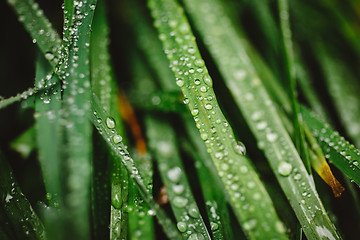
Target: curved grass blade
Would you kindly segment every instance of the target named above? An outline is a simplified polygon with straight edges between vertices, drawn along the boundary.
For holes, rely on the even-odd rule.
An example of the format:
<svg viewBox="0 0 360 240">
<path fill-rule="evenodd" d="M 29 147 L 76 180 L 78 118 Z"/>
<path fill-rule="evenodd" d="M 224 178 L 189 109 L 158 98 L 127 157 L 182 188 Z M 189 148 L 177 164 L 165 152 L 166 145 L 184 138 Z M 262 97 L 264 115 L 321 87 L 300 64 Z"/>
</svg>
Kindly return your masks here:
<svg viewBox="0 0 360 240">
<path fill-rule="evenodd" d="M 315 138 L 312 134 L 310 130 L 306 125 L 305 128 L 305 132 L 308 142 L 310 146 L 310 152 L 311 164 L 312 166 L 319 175 L 332 189 L 335 196 L 335 197 L 339 197 L 344 190 L 342 186 L 335 177 L 334 177 L 329 165 L 327 163 L 322 151 Z"/>
<path fill-rule="evenodd" d="M 7 221 L 9 221 L 14 230 L 14 234 L 17 239 L 47 239 L 46 236 L 44 227 L 37 215 L 35 213 L 27 199 L 23 194 L 15 180 L 15 178 L 9 165 L 6 161 L 0 152 L 0 196 L 1 194 L 0 207 L 1 211 L 6 215 Z"/>
<path fill-rule="evenodd" d="M 351 179 L 358 185 L 360 185 L 360 151 L 355 146 L 351 144 L 347 141 L 335 131 L 327 124 L 318 119 L 317 117 L 304 107 L 302 107 L 301 110 L 305 121 L 311 130 L 318 141 L 325 155 L 331 162 Z"/>
<path fill-rule="evenodd" d="M 25 100 L 34 95 L 37 91 L 37 90 L 33 88 L 29 88 L 29 89 L 21 93 L 19 93 L 15 96 L 10 97 L 5 99 L 0 100 L 0 109 L 4 108 L 16 102 L 18 102 L 22 100 Z"/>
<path fill-rule="evenodd" d="M 255 171 L 244 155 L 242 144 L 236 143 L 232 130 L 222 113 L 216 100 L 214 92 L 212 88 L 212 81 L 201 57 L 189 25 L 186 19 L 182 8 L 174 1 L 170 0 L 166 1 L 150 0 L 149 5 L 152 14 L 155 20 L 154 23 L 159 32 L 159 38 L 163 42 L 164 50 L 170 62 L 170 66 L 176 77 L 176 82 L 183 92 L 185 98 L 184 103 L 188 105 L 198 127 L 201 137 L 205 143 L 228 193 L 232 207 L 246 234 L 251 238 L 271 237 L 271 236 L 285 239 L 287 238 L 282 228 L 277 227 L 282 225 L 276 213 L 270 198 Z M 248 206 L 248 211 L 244 211 L 244 204 L 246 210 Z M 268 214 L 264 215 L 265 210 Z"/>
<path fill-rule="evenodd" d="M 149 210 L 147 214 L 157 216 L 159 222 L 163 227 L 164 231 L 170 239 L 181 239 L 181 236 L 178 231 L 174 225 L 163 210 L 157 205 L 149 191 L 139 170 L 136 166 L 134 160 L 130 156 L 124 144 L 123 144 L 121 136 L 114 130 L 116 124 L 112 118 L 108 116 L 100 106 L 99 101 L 95 95 L 93 95 L 91 101 L 92 112 L 91 113 L 91 120 L 110 148 L 115 155 L 117 160 L 121 160 L 122 163 L 125 167 L 128 172 L 131 179 L 133 179 L 137 186 L 140 193 L 145 201 L 147 202 L 151 209 Z"/>
<path fill-rule="evenodd" d="M 15 11 L 18 16 L 18 20 L 24 24 L 24 26 L 33 39 L 33 43 L 37 43 L 37 44 L 47 60 L 50 61 L 52 66 L 56 65 L 58 61 L 57 52 L 60 48 L 61 44 L 61 40 L 57 32 L 53 29 L 51 24 L 44 14 L 43 10 L 39 8 L 39 4 L 32 0 L 8 0 L 7 2 L 13 7 Z"/>
<path fill-rule="evenodd" d="M 210 239 L 210 237 L 197 205 L 194 197 L 191 191 L 189 183 L 185 175 L 185 170 L 180 158 L 177 146 L 175 134 L 169 124 L 159 118 L 150 115 L 145 118 L 145 122 L 147 131 L 147 135 L 150 147 L 154 153 L 159 167 L 161 177 L 166 188 L 167 195 L 174 214 L 177 221 L 177 226 L 184 239 Z"/>
<path fill-rule="evenodd" d="M 274 106 L 262 83 L 258 78 L 241 43 L 240 39 L 229 20 L 225 15 L 219 1 L 195 1 L 185 0 L 185 6 L 189 9 L 189 13 L 193 20 L 203 39 L 219 68 L 229 89 L 258 141 L 259 146 L 264 152 L 272 168 L 274 173 L 289 201 L 308 238 L 320 239 L 327 236 L 336 239 L 340 238 L 329 218 L 319 198 L 315 188 L 313 180 L 308 174 L 291 140 L 283 126 Z"/>
</svg>

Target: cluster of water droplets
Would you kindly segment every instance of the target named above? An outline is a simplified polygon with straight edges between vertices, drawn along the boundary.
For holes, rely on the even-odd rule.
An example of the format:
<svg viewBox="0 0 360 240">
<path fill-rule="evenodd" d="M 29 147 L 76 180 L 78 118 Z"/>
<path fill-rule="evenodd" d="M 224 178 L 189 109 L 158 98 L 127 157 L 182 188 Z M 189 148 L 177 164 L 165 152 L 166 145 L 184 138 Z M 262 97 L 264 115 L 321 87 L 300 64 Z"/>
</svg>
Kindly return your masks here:
<svg viewBox="0 0 360 240">
<path fill-rule="evenodd" d="M 347 161 L 349 165 L 352 170 L 359 170 L 360 152 L 354 145 L 350 143 L 336 131 L 331 130 L 330 126 L 327 124 L 320 130 L 314 130 L 314 136 L 319 140 L 322 145 L 326 145 L 324 153 L 326 158 L 331 160 L 332 154 L 336 154 L 342 156 Z"/>
<path fill-rule="evenodd" d="M 205 239 L 204 235 L 200 232 L 206 232 L 206 228 L 201 218 L 198 208 L 194 199 L 191 195 L 190 191 L 190 187 L 187 182 L 184 174 L 182 168 L 175 165 L 171 166 L 165 161 L 159 163 L 159 167 L 160 171 L 165 174 L 167 185 L 167 189 L 168 195 L 171 201 L 171 205 L 177 213 L 177 228 L 186 238 L 191 239 Z M 164 158 L 171 158 L 174 153 L 174 149 L 172 145 L 169 141 L 159 141 L 156 145 L 157 149 Z"/>
<path fill-rule="evenodd" d="M 170 67 L 175 74 L 176 78 L 176 83 L 182 90 L 184 97 L 184 104 L 188 105 L 202 139 L 206 143 L 208 151 L 211 155 L 222 179 L 231 196 L 231 199 L 237 209 L 248 212 L 250 217 L 255 208 L 255 201 L 263 201 L 262 196 L 257 189 L 259 182 L 252 179 L 253 173 L 251 168 L 245 159 L 241 158 L 245 153 L 245 148 L 243 144 L 236 141 L 231 128 L 221 112 L 216 100 L 212 87 L 212 81 L 196 46 L 196 43 L 190 29 L 190 27 L 182 15 L 181 11 L 169 14 L 165 14 L 154 9 L 153 14 L 155 17 L 155 26 L 160 30 L 159 38 L 163 43 L 166 54 L 170 62 Z M 254 218 L 248 217 L 243 225 L 249 230 L 263 226 L 267 226 L 265 222 L 260 222 Z M 267 139 L 270 143 L 276 141 L 278 137 L 273 131 L 267 131 Z M 235 73 L 238 80 L 242 80 L 246 77 L 244 71 L 239 71 Z M 254 95 L 248 94 L 244 96 L 249 101 L 254 100 Z M 256 79 L 251 83 L 258 86 L 259 80 Z M 265 128 L 264 123 L 259 125 L 259 128 Z"/>
</svg>

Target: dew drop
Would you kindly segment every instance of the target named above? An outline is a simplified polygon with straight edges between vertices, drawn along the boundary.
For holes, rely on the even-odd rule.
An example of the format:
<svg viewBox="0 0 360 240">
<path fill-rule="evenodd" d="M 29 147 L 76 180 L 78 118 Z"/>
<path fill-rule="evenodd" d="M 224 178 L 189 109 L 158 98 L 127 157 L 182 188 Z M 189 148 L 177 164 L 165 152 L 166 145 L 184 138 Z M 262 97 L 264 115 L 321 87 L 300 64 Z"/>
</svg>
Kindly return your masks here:
<svg viewBox="0 0 360 240">
<path fill-rule="evenodd" d="M 188 240 L 205 240 L 205 238 L 202 234 L 198 233 L 193 233 L 189 236 Z"/>
<path fill-rule="evenodd" d="M 182 194 L 184 190 L 184 186 L 182 185 L 173 185 L 172 187 L 173 191 L 177 194 Z"/>
<path fill-rule="evenodd" d="M 184 81 L 180 78 L 178 79 L 177 79 L 176 83 L 179 87 L 183 87 L 184 85 Z"/>
<path fill-rule="evenodd" d="M 122 141 L 122 137 L 120 135 L 116 135 L 114 136 L 113 137 L 113 142 L 116 144 Z"/>
<path fill-rule="evenodd" d="M 239 154 L 240 155 L 245 155 L 246 153 L 246 148 L 244 144 L 241 142 L 239 141 L 235 143 L 234 146 L 235 153 Z"/>
<path fill-rule="evenodd" d="M 12 198 L 13 200 L 13 196 L 9 194 L 7 194 L 5 200 L 6 203 L 9 203 Z"/>
<path fill-rule="evenodd" d="M 185 103 L 183 104 L 189 104 L 189 99 L 188 98 L 184 98 L 183 102 Z"/>
<path fill-rule="evenodd" d="M 173 147 L 169 142 L 165 141 L 159 141 L 156 146 L 158 150 L 162 155 L 166 157 L 170 157 L 173 153 Z"/>
<path fill-rule="evenodd" d="M 278 137 L 279 136 L 275 133 L 267 133 L 266 137 L 269 142 L 274 142 Z"/>
<path fill-rule="evenodd" d="M 248 230 L 247 231 L 251 230 L 255 228 L 257 224 L 257 221 L 255 219 L 251 219 L 247 221 L 243 224 L 243 226 L 244 230 Z"/>
<path fill-rule="evenodd" d="M 214 107 L 210 104 L 206 104 L 205 107 L 207 110 L 210 110 Z"/>
<path fill-rule="evenodd" d="M 210 222 L 210 226 L 212 231 L 214 231 L 218 230 L 219 226 L 218 224 L 214 222 Z"/>
<path fill-rule="evenodd" d="M 190 207 L 188 211 L 189 215 L 194 218 L 198 218 L 200 215 L 198 210 L 196 206 L 197 205 L 194 205 Z"/>
<path fill-rule="evenodd" d="M 224 156 L 225 155 L 221 152 L 217 152 L 216 151 L 215 156 L 217 159 L 222 160 Z"/>
<path fill-rule="evenodd" d="M 214 86 L 213 85 L 213 83 L 210 77 L 205 75 L 203 79 L 203 80 L 207 86 L 208 85 L 210 87 Z"/>
<path fill-rule="evenodd" d="M 115 120 L 110 117 L 109 116 L 106 120 L 106 124 L 108 128 L 112 129 L 115 128 Z"/>
<path fill-rule="evenodd" d="M 240 168 L 240 172 L 244 174 L 248 172 L 248 168 L 245 166 L 241 166 Z"/>
<path fill-rule="evenodd" d="M 279 174 L 285 177 L 289 176 L 292 170 L 292 165 L 284 161 L 283 161 L 279 164 L 278 169 Z"/>
<path fill-rule="evenodd" d="M 173 168 L 169 170 L 168 169 L 167 175 L 169 179 L 173 182 L 178 182 L 180 179 L 182 173 L 180 168 L 179 167 L 175 167 Z"/>
<path fill-rule="evenodd" d="M 240 81 L 244 79 L 246 75 L 246 72 L 243 70 L 238 70 L 234 73 L 234 77 L 235 79 Z"/>
<path fill-rule="evenodd" d="M 205 86 L 201 86 L 200 89 L 200 91 L 204 93 L 207 92 L 207 87 Z"/>
<path fill-rule="evenodd" d="M 188 51 L 188 53 L 193 54 L 197 51 L 193 48 L 189 48 Z"/>
<path fill-rule="evenodd" d="M 176 196 L 173 201 L 174 206 L 180 208 L 182 208 L 186 206 L 188 202 L 189 201 L 185 198 L 180 196 Z"/>
<path fill-rule="evenodd" d="M 154 210 L 150 209 L 147 211 L 147 214 L 150 216 L 155 216 L 156 214 L 156 212 Z"/>
<path fill-rule="evenodd" d="M 198 115 L 199 111 L 198 109 L 193 109 L 191 112 L 192 115 L 194 116 Z"/>
<path fill-rule="evenodd" d="M 208 138 L 208 134 L 206 133 L 202 133 L 201 136 L 201 137 L 205 142 Z"/>
<path fill-rule="evenodd" d="M 184 222 L 178 222 L 177 225 L 178 230 L 181 232 L 185 232 L 187 229 L 187 224 Z"/>
</svg>

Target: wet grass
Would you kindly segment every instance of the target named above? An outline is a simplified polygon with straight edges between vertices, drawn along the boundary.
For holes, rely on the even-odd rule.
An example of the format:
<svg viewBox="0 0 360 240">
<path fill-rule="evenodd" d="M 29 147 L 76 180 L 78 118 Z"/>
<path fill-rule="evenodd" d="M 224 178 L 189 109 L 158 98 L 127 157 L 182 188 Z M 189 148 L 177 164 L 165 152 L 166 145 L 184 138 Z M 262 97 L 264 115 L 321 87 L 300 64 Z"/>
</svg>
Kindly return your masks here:
<svg viewBox="0 0 360 240">
<path fill-rule="evenodd" d="M 8 5 L 1 8 L 14 12 L 2 23 L 28 34 L 29 39 L 21 39 L 19 34 L 8 35 L 15 41 L 33 43 L 25 46 L 34 54 L 28 57 L 25 50 L 16 53 L 17 58 L 23 58 L 33 72 L 15 73 L 22 78 L 16 78 L 8 69 L 22 70 L 9 50 L 1 58 L 3 76 L 0 105 L 2 133 L 0 181 L 0 239 L 7 239 L 256 239 L 352 239 L 359 234 L 360 210 L 359 201 L 360 122 L 359 79 L 360 4 L 356 1 L 341 2 L 331 1 L 310 2 L 281 0 L 272 2 L 254 1 L 187 0 L 111 1 L 65 1 L 61 9 L 54 10 L 46 1 L 8 0 Z"/>
</svg>

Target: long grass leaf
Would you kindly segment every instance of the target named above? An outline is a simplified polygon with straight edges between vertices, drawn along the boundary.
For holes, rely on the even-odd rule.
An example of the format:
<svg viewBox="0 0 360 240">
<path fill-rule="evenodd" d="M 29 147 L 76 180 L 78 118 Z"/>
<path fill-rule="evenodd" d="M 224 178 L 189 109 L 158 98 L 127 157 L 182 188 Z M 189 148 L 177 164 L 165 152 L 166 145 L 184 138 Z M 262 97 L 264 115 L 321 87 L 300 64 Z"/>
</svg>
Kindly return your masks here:
<svg viewBox="0 0 360 240">
<path fill-rule="evenodd" d="M 282 238 L 286 238 L 285 233 L 277 226 L 282 225 L 272 204 L 271 200 L 260 180 L 247 158 L 243 156 L 242 145 L 238 145 L 235 140 L 232 130 L 222 113 L 217 102 L 212 86 L 212 81 L 201 57 L 189 25 L 181 7 L 174 1 L 162 1 L 150 0 L 149 5 L 152 14 L 155 20 L 155 25 L 159 32 L 159 38 L 163 43 L 164 49 L 176 78 L 176 82 L 183 92 L 185 98 L 184 103 L 188 105 L 197 125 L 202 139 L 204 140 L 230 198 L 231 204 L 238 219 L 242 225 L 245 232 L 251 238 L 259 238 L 272 235 Z M 249 206 L 252 211 L 243 211 L 245 205 Z M 262 204 L 254 205 L 254 202 L 261 200 Z M 264 210 L 270 214 L 263 215 Z M 239 176 L 239 172 L 244 173 Z M 247 169 L 242 172 L 241 169 Z M 244 200 L 240 200 L 242 196 Z"/>
<path fill-rule="evenodd" d="M 222 183 L 220 178 L 217 174 L 216 168 L 211 160 L 211 157 L 207 151 L 205 144 L 202 142 L 196 131 L 196 128 L 192 119 L 188 116 L 183 116 L 185 125 L 186 131 L 191 141 L 184 140 L 182 143 L 183 148 L 195 159 L 195 165 L 198 175 L 205 202 L 211 230 L 214 238 L 217 239 L 233 239 L 232 230 L 230 224 L 230 220 L 227 202 L 223 200 L 228 198 L 227 197 Z"/>
<path fill-rule="evenodd" d="M 340 238 L 329 218 L 319 198 L 315 188 L 313 180 L 308 174 L 290 138 L 284 128 L 273 104 L 269 96 L 261 82 L 254 71 L 254 67 L 250 64 L 248 56 L 241 46 L 241 41 L 236 33 L 227 17 L 225 16 L 219 1 L 204 2 L 202 1 L 185 1 L 185 5 L 189 10 L 190 15 L 193 19 L 195 24 L 203 37 L 204 41 L 214 58 L 236 102 L 243 113 L 246 120 L 258 141 L 259 146 L 264 152 L 280 184 L 300 222 L 308 238 L 322 238 L 325 230 L 328 236 L 336 239 Z"/>
<path fill-rule="evenodd" d="M 177 222 L 177 226 L 180 232 L 182 232 L 183 238 L 210 239 L 210 236 L 207 230 L 190 188 L 189 182 L 184 174 L 185 170 L 180 158 L 179 152 L 177 148 L 176 136 L 170 125 L 163 120 L 150 116 L 145 118 L 145 122 L 147 126 L 147 135 L 150 147 L 154 153 L 160 169 L 160 174 L 164 184 L 165 184 L 168 197 Z M 195 225 L 195 229 L 191 227 Z"/>
<path fill-rule="evenodd" d="M 15 178 L 9 165 L 6 161 L 0 152 L 0 193 L 1 197 L 0 204 L 1 211 L 6 215 L 7 221 L 9 221 L 14 230 L 14 234 L 17 239 L 47 239 L 46 236 L 44 227 L 42 223 L 34 211 L 27 199 L 21 191 L 20 188 L 16 182 Z"/>
<path fill-rule="evenodd" d="M 65 138 L 64 140 L 66 148 L 67 170 L 69 175 L 67 184 L 68 190 L 65 204 L 71 213 L 73 231 L 79 238 L 88 238 L 90 230 L 89 221 L 90 194 L 91 150 L 91 127 L 90 122 L 86 116 L 90 110 L 90 67 L 89 63 L 90 59 L 89 55 L 90 37 L 92 20 L 95 8 L 96 0 L 89 1 L 74 1 L 73 9 L 64 8 L 65 14 L 65 21 L 69 17 L 73 21 L 70 27 L 69 35 L 64 35 L 64 40 L 67 36 L 70 42 L 69 49 L 69 53 L 63 65 L 65 69 L 64 89 L 63 94 L 64 102 L 62 115 L 65 127 Z M 73 13 L 67 16 L 66 12 Z M 65 7 L 67 6 L 65 0 Z"/>
<path fill-rule="evenodd" d="M 127 176 L 126 172 L 121 171 L 124 167 L 116 162 L 113 156 L 109 153 L 105 143 L 100 140 L 101 135 L 94 135 L 94 142 L 102 147 L 94 148 L 93 170 L 93 189 L 92 196 L 93 202 L 92 206 L 93 212 L 93 225 L 95 238 L 100 239 L 108 238 L 109 231 L 107 226 L 110 224 L 110 239 L 125 239 L 127 234 L 127 214 L 124 209 L 127 203 L 127 195 L 128 181 L 126 181 Z M 91 76 L 92 89 L 99 97 L 101 104 L 114 118 L 116 125 L 116 130 L 123 136 L 123 128 L 120 114 L 118 110 L 116 101 L 117 97 L 117 87 L 114 78 L 113 70 L 111 65 L 109 49 L 109 28 L 106 13 L 105 0 L 98 1 L 94 16 L 90 46 Z M 110 186 L 104 190 L 103 186 Z M 104 213 L 110 212 L 110 215 Z"/>
<path fill-rule="evenodd" d="M 299 110 L 299 104 L 297 100 L 296 81 L 296 71 L 292 40 L 292 35 L 290 27 L 288 0 L 280 0 L 278 1 L 280 17 L 280 22 L 282 37 L 285 59 L 285 65 L 286 79 L 288 80 L 290 97 L 292 105 L 292 117 L 294 128 L 294 133 L 295 145 L 307 170 L 310 175 L 311 173 L 311 167 L 305 143 L 304 130 L 301 121 Z"/>
</svg>

